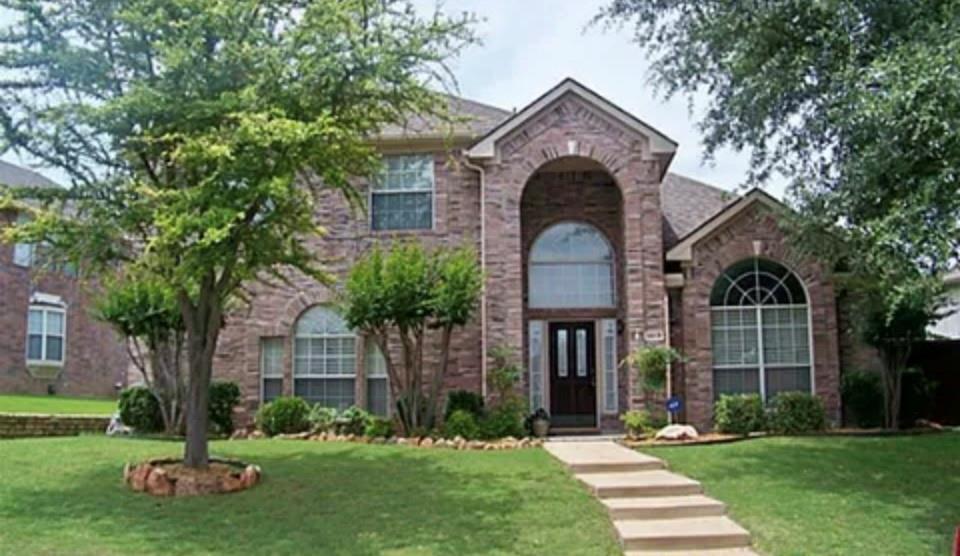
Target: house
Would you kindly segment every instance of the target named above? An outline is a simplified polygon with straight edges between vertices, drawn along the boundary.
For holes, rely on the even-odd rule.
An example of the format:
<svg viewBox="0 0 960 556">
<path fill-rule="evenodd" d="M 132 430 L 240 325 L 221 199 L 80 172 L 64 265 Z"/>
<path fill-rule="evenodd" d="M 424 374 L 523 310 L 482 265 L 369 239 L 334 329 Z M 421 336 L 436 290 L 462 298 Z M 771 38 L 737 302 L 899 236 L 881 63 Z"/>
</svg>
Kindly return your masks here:
<svg viewBox="0 0 960 556">
<path fill-rule="evenodd" d="M 820 396 L 832 421 L 840 415 L 841 330 L 833 281 L 827 267 L 792 251 L 778 222 L 781 204 L 760 190 L 737 196 L 669 171 L 678 143 L 580 83 L 568 78 L 517 112 L 451 97 L 451 109 L 463 119 L 448 127 L 424 117 L 385 130 L 375 139 L 386 161 L 383 176 L 359 184 L 369 201 L 367 212 L 354 211 L 333 191 L 317 207 L 318 221 L 330 231 L 326 238 L 308 238 L 308 244 L 338 277 L 374 243 L 413 237 L 428 245 L 470 245 L 477 251 L 486 279 L 479 316 L 453 339 L 450 370 L 443 387 L 485 392 L 490 348 L 508 347 L 523 365 L 522 390 L 532 408 L 545 407 L 558 428 L 588 431 L 619 428 L 618 415 L 642 402 L 633 373 L 619 363 L 627 353 L 644 345 L 671 345 L 685 356 L 671 371 L 671 393 L 683 400 L 682 418 L 702 429 L 711 427 L 713 403 L 721 393 L 756 392 L 768 399 L 779 392 L 799 390 Z M 214 365 L 216 378 L 238 381 L 244 392 L 247 417 L 263 402 L 280 395 L 299 395 L 315 403 L 341 408 L 355 404 L 383 414 L 392 406 L 383 360 L 375 345 L 346 327 L 333 306 L 335 292 L 306 277 L 292 274 L 288 285 L 253 284 L 251 305 L 228 315 Z"/>
<path fill-rule="evenodd" d="M 956 270 L 944 276 L 945 295 L 946 299 L 944 309 L 947 314 L 942 318 L 932 325 L 929 329 L 930 334 L 935 338 L 940 338 L 946 340 L 960 340 L 960 270 Z"/>
<path fill-rule="evenodd" d="M 43 245 L 25 244 L 0 244 L 0 331 L 0 393 L 52 393 L 95 396 L 111 396 L 116 394 L 118 385 L 123 383 L 128 362 L 124 345 L 109 327 L 93 319 L 90 313 L 94 292 L 92 285 L 76 277 L 69 267 L 55 267 L 45 264 Z M 0 191 L 5 187 L 58 188 L 57 184 L 33 171 L 0 161 Z M 0 211 L 0 228 L 28 216 L 14 211 Z"/>
</svg>

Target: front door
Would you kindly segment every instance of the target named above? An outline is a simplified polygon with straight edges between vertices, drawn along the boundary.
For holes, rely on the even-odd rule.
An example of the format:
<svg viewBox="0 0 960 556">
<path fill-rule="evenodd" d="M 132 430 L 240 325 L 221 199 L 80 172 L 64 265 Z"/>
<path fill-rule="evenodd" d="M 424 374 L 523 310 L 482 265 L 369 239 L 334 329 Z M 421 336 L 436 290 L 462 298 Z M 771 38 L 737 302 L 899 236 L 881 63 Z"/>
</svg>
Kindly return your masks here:
<svg viewBox="0 0 960 556">
<path fill-rule="evenodd" d="M 555 322 L 549 324 L 550 410 L 552 425 L 558 427 L 596 427 L 596 369 L 595 346 L 595 326 L 593 322 Z"/>
</svg>

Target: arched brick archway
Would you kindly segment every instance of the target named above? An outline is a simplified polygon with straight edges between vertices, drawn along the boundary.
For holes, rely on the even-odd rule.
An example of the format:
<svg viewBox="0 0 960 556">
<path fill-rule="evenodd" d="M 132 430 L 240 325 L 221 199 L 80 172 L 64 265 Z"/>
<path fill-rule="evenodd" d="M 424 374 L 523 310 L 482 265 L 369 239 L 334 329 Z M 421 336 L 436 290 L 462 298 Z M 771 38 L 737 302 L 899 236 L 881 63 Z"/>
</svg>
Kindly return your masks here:
<svg viewBox="0 0 960 556">
<path fill-rule="evenodd" d="M 646 342 L 659 343 L 665 338 L 665 310 L 662 253 L 662 218 L 660 204 L 660 179 L 670 159 L 651 152 L 649 140 L 575 94 L 569 94 L 560 98 L 500 140 L 496 146 L 496 156 L 485 165 L 484 224 L 486 238 L 484 260 L 487 279 L 487 346 L 504 346 L 519 354 L 524 353 L 525 340 L 523 286 L 523 241 L 521 211 L 523 192 L 530 179 L 545 165 L 565 157 L 577 157 L 590 160 L 607 171 L 619 188 L 622 201 L 623 233 L 622 264 L 624 317 L 621 335 L 626 338 L 627 350 Z"/>
</svg>

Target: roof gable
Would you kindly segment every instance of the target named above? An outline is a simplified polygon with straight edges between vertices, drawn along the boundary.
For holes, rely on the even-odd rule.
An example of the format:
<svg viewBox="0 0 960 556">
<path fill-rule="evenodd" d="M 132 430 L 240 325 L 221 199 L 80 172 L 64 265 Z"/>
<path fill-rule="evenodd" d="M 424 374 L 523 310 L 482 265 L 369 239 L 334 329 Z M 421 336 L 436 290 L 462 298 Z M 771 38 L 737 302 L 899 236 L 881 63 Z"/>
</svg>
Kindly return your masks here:
<svg viewBox="0 0 960 556">
<path fill-rule="evenodd" d="M 598 109 L 629 129 L 649 138 L 651 152 L 655 154 L 665 154 L 670 155 L 676 151 L 677 143 L 659 131 L 622 109 L 603 97 L 571 78 L 566 78 L 557 85 L 491 130 L 466 152 L 472 158 L 494 158 L 496 151 L 496 146 L 499 141 L 524 124 L 535 117 L 554 102 L 569 94 L 575 95 Z"/>
<path fill-rule="evenodd" d="M 741 198 L 725 207 L 684 236 L 666 253 L 666 261 L 686 262 L 692 260 L 692 248 L 703 239 L 711 235 L 717 230 L 750 207 L 758 203 L 774 210 L 785 210 L 785 205 L 778 200 L 759 188 L 754 188 Z"/>
</svg>

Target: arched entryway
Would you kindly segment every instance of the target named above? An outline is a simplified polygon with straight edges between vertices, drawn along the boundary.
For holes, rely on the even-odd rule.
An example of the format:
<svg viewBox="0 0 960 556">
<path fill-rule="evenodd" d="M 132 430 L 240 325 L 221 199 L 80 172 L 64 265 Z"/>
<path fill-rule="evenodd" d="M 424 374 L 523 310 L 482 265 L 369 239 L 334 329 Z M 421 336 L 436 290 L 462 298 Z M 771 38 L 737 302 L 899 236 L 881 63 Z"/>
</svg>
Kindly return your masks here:
<svg viewBox="0 0 960 556">
<path fill-rule="evenodd" d="M 532 410 L 543 407 L 551 414 L 553 427 L 562 428 L 599 428 L 604 418 L 618 416 L 625 386 L 620 383 L 617 363 L 626 346 L 618 332 L 622 327 L 626 295 L 623 268 L 624 239 L 623 202 L 619 187 L 608 171 L 596 161 L 582 157 L 564 157 L 545 164 L 530 176 L 524 188 L 520 206 L 523 253 L 523 294 L 527 365 L 526 381 Z"/>
</svg>

